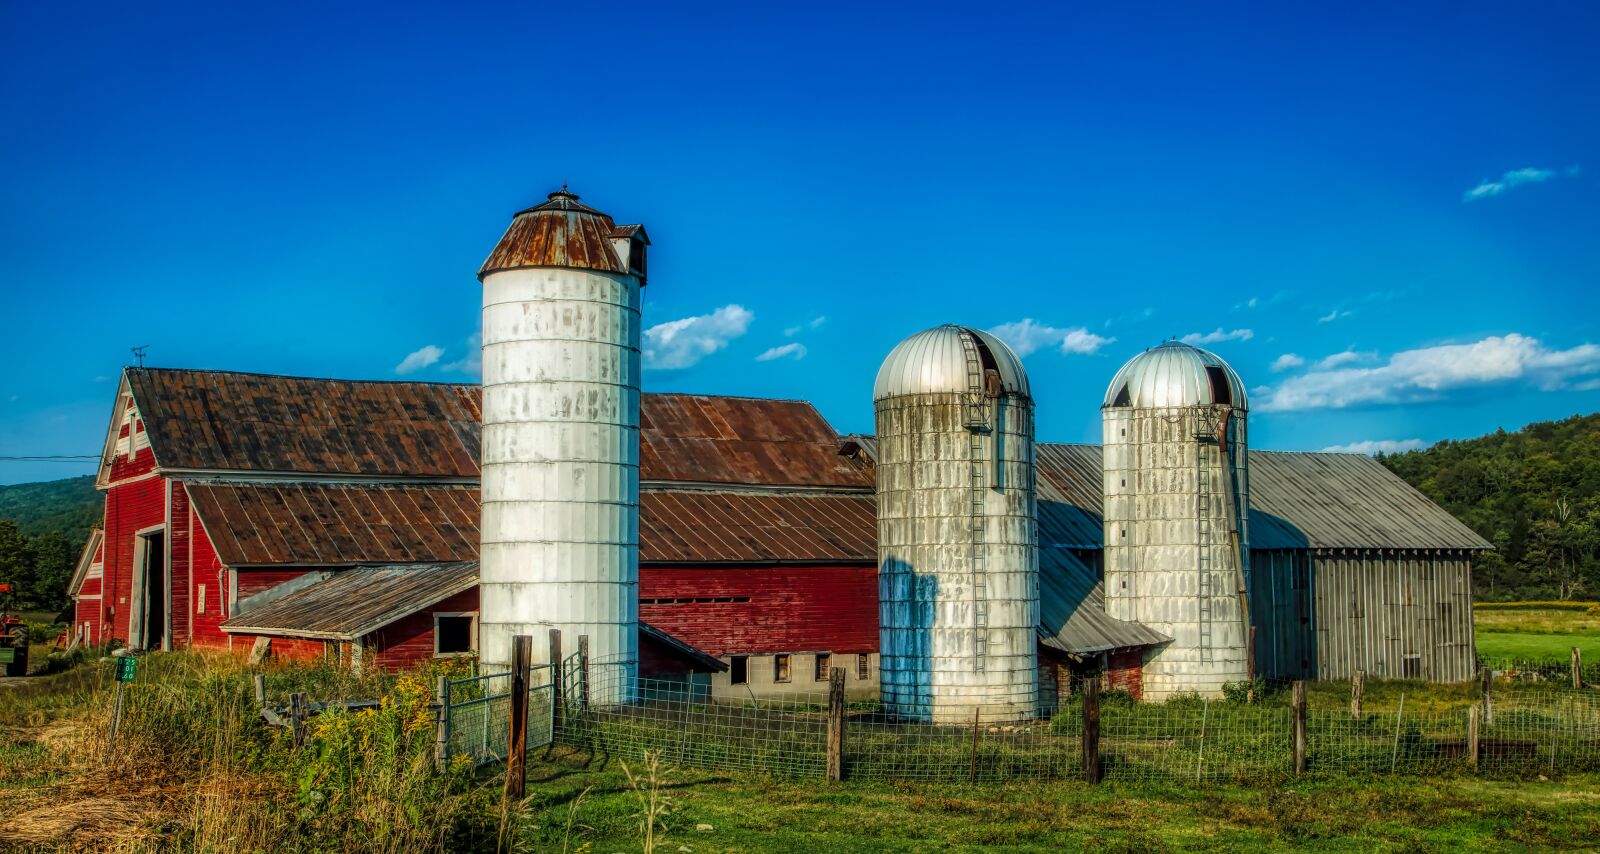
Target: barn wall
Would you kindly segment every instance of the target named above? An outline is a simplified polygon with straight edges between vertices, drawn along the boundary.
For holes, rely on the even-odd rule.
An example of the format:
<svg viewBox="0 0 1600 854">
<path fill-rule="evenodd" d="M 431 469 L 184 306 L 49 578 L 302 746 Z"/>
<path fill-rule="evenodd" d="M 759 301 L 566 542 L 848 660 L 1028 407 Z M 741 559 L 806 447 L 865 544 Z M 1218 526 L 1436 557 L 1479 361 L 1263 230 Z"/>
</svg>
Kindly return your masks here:
<svg viewBox="0 0 1600 854">
<path fill-rule="evenodd" d="M 190 530 L 189 580 L 191 587 L 190 601 L 192 608 L 187 621 L 192 627 L 190 641 L 198 646 L 227 646 L 230 638 L 218 627 L 227 617 L 227 580 L 226 573 L 203 523 L 191 504 L 186 515 Z M 200 601 L 204 585 L 204 602 Z M 174 489 L 175 501 L 178 490 Z"/>
<path fill-rule="evenodd" d="M 193 582 L 190 561 L 190 540 L 193 528 L 187 492 L 181 483 L 173 480 L 169 499 L 171 507 L 170 524 L 170 585 L 168 606 L 171 617 L 172 645 L 173 649 L 186 648 L 192 644 L 193 616 L 192 610 Z"/>
<path fill-rule="evenodd" d="M 103 568 L 106 589 L 101 602 L 108 635 L 105 639 L 128 640 L 134 567 L 135 539 L 138 531 L 163 524 L 166 520 L 165 479 L 148 475 L 155 463 L 148 447 L 139 450 L 132 462 L 120 457 L 113 463 L 111 481 L 105 489 L 105 546 Z"/>
<path fill-rule="evenodd" d="M 366 638 L 368 655 L 381 668 L 390 670 L 406 668 L 434 659 L 434 613 L 439 612 L 475 612 L 479 610 L 478 588 L 474 587 L 427 608 L 407 616 L 373 633 Z"/>
<path fill-rule="evenodd" d="M 873 566 L 800 565 L 748 567 L 641 567 L 640 619 L 711 655 L 814 652 L 877 653 L 879 624 L 877 571 Z M 652 599 L 707 597 L 748 601 L 666 604 L 645 604 Z"/>
<path fill-rule="evenodd" d="M 103 564 L 104 546 L 102 542 L 91 559 L 91 566 L 78 589 L 74 591 L 74 622 L 69 631 L 73 633 L 82 632 L 81 637 L 86 644 L 97 645 L 103 642 L 102 614 Z"/>
<path fill-rule="evenodd" d="M 1255 646 L 1256 674 L 1269 679 L 1288 679 L 1311 678 L 1317 673 L 1313 625 L 1311 558 L 1308 552 L 1301 550 L 1259 550 L 1251 552 L 1250 600 L 1252 621 L 1256 631 Z"/>
<path fill-rule="evenodd" d="M 1379 678 L 1418 678 L 1436 681 L 1460 681 L 1472 678 L 1476 665 L 1472 628 L 1471 577 L 1470 555 L 1463 553 L 1340 550 L 1313 554 L 1318 679 L 1345 679 L 1357 668 Z"/>
<path fill-rule="evenodd" d="M 280 661 L 308 663 L 317 663 L 330 653 L 326 641 L 299 638 L 271 637 L 270 654 L 273 659 Z M 259 636 L 239 634 L 234 636 L 234 648 L 242 655 L 248 653 Z"/>
</svg>

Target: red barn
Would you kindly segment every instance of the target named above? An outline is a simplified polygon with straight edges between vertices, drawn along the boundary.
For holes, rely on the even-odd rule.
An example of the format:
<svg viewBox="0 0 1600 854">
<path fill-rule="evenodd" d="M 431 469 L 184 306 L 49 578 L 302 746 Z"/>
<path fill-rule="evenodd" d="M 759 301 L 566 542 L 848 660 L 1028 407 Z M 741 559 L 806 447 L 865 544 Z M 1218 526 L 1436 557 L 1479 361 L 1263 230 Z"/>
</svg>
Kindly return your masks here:
<svg viewBox="0 0 1600 854">
<path fill-rule="evenodd" d="M 73 584 L 79 630 L 89 642 L 120 641 L 145 650 L 206 646 L 246 650 L 266 636 L 275 655 L 399 666 L 432 657 L 471 654 L 476 648 L 478 524 L 478 396 L 476 386 L 310 379 L 218 372 L 131 368 L 124 373 L 98 484 L 106 496 L 103 542 L 88 550 Z M 876 606 L 875 533 L 870 465 L 838 454 L 839 438 L 809 403 L 680 395 L 644 395 L 642 424 L 641 573 L 642 658 L 645 672 L 719 672 L 717 686 L 766 685 L 811 689 L 818 661 L 850 664 L 857 694 L 875 689 Z"/>
</svg>

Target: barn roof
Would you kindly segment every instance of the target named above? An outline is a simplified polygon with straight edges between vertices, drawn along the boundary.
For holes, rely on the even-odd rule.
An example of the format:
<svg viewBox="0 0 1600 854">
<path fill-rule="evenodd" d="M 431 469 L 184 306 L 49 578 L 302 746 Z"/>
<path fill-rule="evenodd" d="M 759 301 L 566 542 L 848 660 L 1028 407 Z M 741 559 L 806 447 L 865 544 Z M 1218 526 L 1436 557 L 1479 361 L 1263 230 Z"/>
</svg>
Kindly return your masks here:
<svg viewBox="0 0 1600 854">
<path fill-rule="evenodd" d="M 472 587 L 478 583 L 479 569 L 477 562 L 457 562 L 453 563 L 366 567 L 342 571 L 224 621 L 220 627 L 227 632 L 344 641 L 351 641 Z"/>
<path fill-rule="evenodd" d="M 165 469 L 336 477 L 438 478 L 472 481 L 479 477 L 480 391 L 477 385 L 320 379 L 230 372 L 128 367 L 126 375 L 158 464 Z M 683 394 L 643 394 L 641 406 L 641 478 L 646 481 L 872 490 L 870 467 L 837 453 L 839 437 L 818 411 L 807 402 Z"/>
<path fill-rule="evenodd" d="M 1252 549 L 1303 549 L 1368 548 L 1434 550 L 1482 550 L 1493 546 L 1376 460 L 1366 455 L 1252 450 L 1249 455 L 1250 541 Z M 1098 445 L 1042 443 L 1036 445 L 1040 543 L 1087 551 L 1103 548 L 1102 449 Z M 846 450 L 853 446 L 875 459 L 876 437 L 854 434 L 845 438 Z"/>
<path fill-rule="evenodd" d="M 341 566 L 345 565 L 465 561 L 479 559 L 479 491 L 476 485 L 231 481 L 186 483 L 188 494 L 222 562 L 230 566 L 271 565 Z M 872 494 L 788 493 L 773 491 L 651 490 L 641 493 L 640 560 L 646 563 L 731 562 L 876 562 L 876 507 Z"/>
<path fill-rule="evenodd" d="M 479 491 L 476 485 L 401 485 L 301 482 L 242 482 L 186 483 L 187 492 L 222 563 L 231 566 L 258 565 L 296 565 L 333 566 L 369 563 L 421 563 L 477 560 L 479 547 Z"/>
<path fill-rule="evenodd" d="M 158 464 L 161 468 L 323 475 L 477 479 L 480 410 L 477 386 L 430 383 L 333 380 L 228 372 L 129 367 L 125 371 Z"/>
</svg>

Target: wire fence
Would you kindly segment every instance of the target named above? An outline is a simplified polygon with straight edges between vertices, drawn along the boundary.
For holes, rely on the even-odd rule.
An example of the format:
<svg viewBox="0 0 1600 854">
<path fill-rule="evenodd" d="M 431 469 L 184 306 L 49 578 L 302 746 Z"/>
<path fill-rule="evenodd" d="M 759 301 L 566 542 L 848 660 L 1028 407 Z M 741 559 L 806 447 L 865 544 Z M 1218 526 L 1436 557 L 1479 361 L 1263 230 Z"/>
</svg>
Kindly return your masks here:
<svg viewBox="0 0 1600 854">
<path fill-rule="evenodd" d="M 1479 658 L 1480 667 L 1488 667 L 1498 678 L 1530 682 L 1547 682 L 1560 685 L 1571 685 L 1572 661 L 1551 659 L 1542 660 L 1507 658 Z M 1600 685 L 1600 661 L 1589 660 L 1580 662 L 1581 681 L 1585 685 Z"/>
<path fill-rule="evenodd" d="M 1333 774 L 1474 774 L 1510 778 L 1600 771 L 1600 690 L 1571 688 L 1551 678 L 1538 685 L 1515 684 L 1493 690 L 1487 703 L 1473 690 L 1409 683 L 1367 682 L 1370 710 L 1355 714 L 1330 683 L 1317 686 L 1319 700 L 1304 709 L 1304 763 L 1309 772 Z M 789 693 L 777 698 L 715 696 L 703 674 L 671 679 L 640 678 L 634 662 L 586 662 L 573 657 L 556 669 L 537 667 L 530 689 L 528 747 L 560 744 L 594 754 L 633 759 L 651 750 L 673 766 L 818 779 L 829 773 L 830 694 L 826 691 Z M 1046 719 L 1018 721 L 1013 710 L 975 710 L 971 722 L 935 724 L 898 719 L 874 701 L 842 703 L 842 692 L 831 699 L 844 727 L 837 757 L 849 779 L 966 782 L 1085 778 L 1083 694 L 1061 700 Z M 1282 779 L 1295 774 L 1296 718 L 1290 692 L 1273 689 L 1226 699 L 1177 698 L 1156 705 L 1114 694 L 1098 701 L 1098 754 L 1104 779 L 1122 781 L 1208 782 Z M 449 682 L 445 706 L 446 750 L 482 764 L 506 758 L 510 674 L 498 673 Z"/>
<path fill-rule="evenodd" d="M 1406 709 L 1403 693 L 1398 708 L 1353 715 L 1347 710 L 1310 709 L 1306 718 L 1306 764 L 1309 771 L 1350 774 L 1423 774 L 1474 773 L 1513 776 L 1600 771 L 1600 691 L 1518 693 L 1497 698 L 1486 713 L 1481 704 L 1444 709 Z M 710 770 L 764 772 L 793 777 L 822 777 L 827 764 L 828 693 L 792 693 L 779 700 L 713 698 L 703 689 L 687 682 L 639 678 L 628 669 L 597 667 L 590 671 L 591 692 L 630 697 L 631 702 L 581 705 L 569 700 L 558 742 L 583 750 L 629 758 L 658 750 L 667 763 Z M 1048 720 L 1019 722 L 1008 713 L 975 712 L 972 724 L 944 725 L 898 720 L 872 703 L 853 703 L 846 709 L 842 758 L 846 776 L 853 779 L 1000 782 L 1016 779 L 1081 779 L 1084 775 L 1083 742 L 1084 713 L 1082 696 L 1065 701 Z M 1294 774 L 1294 714 L 1287 695 L 1275 693 L 1255 703 L 1185 698 L 1152 705 L 1119 698 L 1100 703 L 1098 746 L 1105 779 L 1128 781 L 1235 781 L 1285 777 Z M 1480 716 L 1476 769 L 1473 765 L 1469 717 L 1474 706 Z"/>
<path fill-rule="evenodd" d="M 510 743 L 511 672 L 505 671 L 446 681 L 441 703 L 443 707 L 443 741 L 447 756 L 466 756 L 477 766 L 505 760 Z M 548 664 L 533 668 L 528 690 L 529 702 L 526 736 L 528 748 L 542 747 L 554 741 L 554 689 Z"/>
</svg>

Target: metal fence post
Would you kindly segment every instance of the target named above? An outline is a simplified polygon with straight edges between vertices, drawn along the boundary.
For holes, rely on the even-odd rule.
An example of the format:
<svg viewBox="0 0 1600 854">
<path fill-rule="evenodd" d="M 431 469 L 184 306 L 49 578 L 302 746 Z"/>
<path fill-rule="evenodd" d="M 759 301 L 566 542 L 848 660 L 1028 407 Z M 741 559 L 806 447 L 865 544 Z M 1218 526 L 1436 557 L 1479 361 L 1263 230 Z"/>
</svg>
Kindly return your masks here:
<svg viewBox="0 0 1600 854">
<path fill-rule="evenodd" d="M 532 651 L 532 637 L 528 635 L 516 635 L 513 639 L 510 693 L 510 726 L 506 776 L 504 793 L 507 798 L 520 799 L 525 795 L 526 776 L 525 757 L 528 714 L 528 693 Z"/>
<path fill-rule="evenodd" d="M 590 668 L 589 635 L 580 635 L 578 639 L 578 701 L 580 708 L 586 709 L 590 701 Z"/>
<path fill-rule="evenodd" d="M 830 670 L 830 681 L 827 744 L 827 764 L 826 775 L 828 780 L 836 782 L 843 779 L 843 758 L 846 720 L 845 669 L 835 667 Z"/>
<path fill-rule="evenodd" d="M 1102 768 L 1100 756 L 1100 695 L 1098 679 L 1091 679 L 1084 682 L 1083 699 L 1084 705 L 1083 714 L 1082 749 L 1085 778 L 1090 784 L 1098 784 L 1102 778 Z"/>
<path fill-rule="evenodd" d="M 1295 679 L 1292 690 L 1293 724 L 1293 770 L 1296 775 L 1304 774 L 1307 767 L 1307 693 L 1305 681 Z"/>
<path fill-rule="evenodd" d="M 1395 771 L 1397 764 L 1399 743 L 1403 718 L 1405 695 L 1402 691 L 1400 698 L 1397 714 L 1391 759 L 1391 774 Z"/>
</svg>

